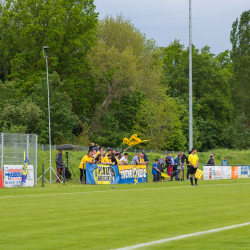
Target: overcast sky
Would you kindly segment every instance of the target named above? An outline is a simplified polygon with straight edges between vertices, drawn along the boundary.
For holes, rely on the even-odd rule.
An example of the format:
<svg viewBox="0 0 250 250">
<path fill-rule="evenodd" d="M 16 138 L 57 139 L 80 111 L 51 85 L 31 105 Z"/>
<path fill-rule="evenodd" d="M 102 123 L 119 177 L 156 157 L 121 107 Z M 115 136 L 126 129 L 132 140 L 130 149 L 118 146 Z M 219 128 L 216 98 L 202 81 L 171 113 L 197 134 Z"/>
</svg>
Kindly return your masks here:
<svg viewBox="0 0 250 250">
<path fill-rule="evenodd" d="M 121 13 L 124 17 L 132 19 L 132 23 L 142 32 L 146 34 L 148 39 L 153 38 L 159 46 L 167 46 L 175 39 L 179 39 L 181 43 L 187 47 L 189 43 L 189 0 L 94 0 L 95 5 L 101 19 L 108 14 L 114 16 Z M 192 6 L 193 44 L 200 49 L 207 44 L 213 53 L 217 54 L 231 48 L 230 35 L 232 24 L 242 13 L 242 12 L 250 9 L 250 0 L 192 0 Z"/>
</svg>

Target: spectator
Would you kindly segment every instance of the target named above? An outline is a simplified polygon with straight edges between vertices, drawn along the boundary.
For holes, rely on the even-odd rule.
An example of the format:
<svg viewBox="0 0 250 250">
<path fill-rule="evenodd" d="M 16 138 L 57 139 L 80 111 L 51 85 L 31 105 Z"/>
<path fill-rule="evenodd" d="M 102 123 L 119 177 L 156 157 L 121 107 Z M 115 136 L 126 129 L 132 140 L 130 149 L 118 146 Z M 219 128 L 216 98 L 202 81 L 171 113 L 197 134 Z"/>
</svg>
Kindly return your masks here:
<svg viewBox="0 0 250 250">
<path fill-rule="evenodd" d="M 158 179 L 161 180 L 165 181 L 165 178 L 163 177 L 161 177 L 161 172 L 165 173 L 164 172 L 164 168 L 165 170 L 164 166 L 165 158 L 163 155 L 159 160 L 157 166 L 159 170 L 160 171 L 158 175 Z"/>
<path fill-rule="evenodd" d="M 175 161 L 177 165 L 175 167 L 175 181 L 179 181 L 179 175 L 181 168 L 181 153 L 177 153 L 179 154 L 174 158 L 174 162 Z"/>
<path fill-rule="evenodd" d="M 117 164 L 121 163 L 120 162 L 120 158 L 119 160 L 120 155 L 121 154 L 117 152 L 115 155 L 116 161 L 117 159 Z"/>
<path fill-rule="evenodd" d="M 171 152 L 168 152 L 168 156 L 166 157 L 170 158 L 171 165 L 172 164 L 176 164 L 174 161 L 173 157 L 171 156 Z"/>
<path fill-rule="evenodd" d="M 94 158 L 97 156 L 97 152 L 94 148 L 92 151 L 93 155 L 93 159 Z"/>
<path fill-rule="evenodd" d="M 212 166 L 216 165 L 214 161 L 214 156 L 215 155 L 211 154 L 209 159 L 207 163 L 207 165 Z"/>
<path fill-rule="evenodd" d="M 152 166 L 153 181 L 153 182 L 157 182 L 157 173 L 161 172 L 160 171 L 157 166 L 158 160 L 159 159 L 155 159 L 155 161 Z"/>
<path fill-rule="evenodd" d="M 102 163 L 102 158 L 100 153 L 96 155 L 98 156 L 95 157 L 95 163 L 98 164 Z"/>
<path fill-rule="evenodd" d="M 123 157 L 121 158 L 120 163 L 122 165 L 128 165 L 128 158 L 127 160 L 128 156 L 128 153 L 125 153 Z"/>
<path fill-rule="evenodd" d="M 227 166 L 228 164 L 228 162 L 225 156 L 223 161 L 222 159 L 222 163 L 221 161 L 222 166 Z"/>
<path fill-rule="evenodd" d="M 119 158 L 120 160 L 122 156 L 127 149 L 126 147 L 125 149 L 121 151 L 122 152 L 117 151 L 119 154 Z"/>
<path fill-rule="evenodd" d="M 144 155 L 145 154 L 141 153 L 140 162 L 143 162 L 145 166 L 147 163 L 148 165 L 148 161 L 145 161 L 144 159 Z"/>
<path fill-rule="evenodd" d="M 107 152 L 107 154 L 102 157 L 104 157 L 108 155 L 109 153 L 111 156 L 112 151 L 111 153 L 111 149 L 108 149 Z"/>
<path fill-rule="evenodd" d="M 183 177 L 183 182 L 184 180 L 184 171 L 185 173 L 184 169 L 184 165 L 188 165 L 188 159 L 186 155 L 184 154 L 184 150 L 181 150 L 181 169 L 179 175 L 179 179 L 181 176 L 181 182 L 182 180 L 182 175 Z"/>
<path fill-rule="evenodd" d="M 84 173 L 84 181 L 86 181 L 86 163 L 96 163 L 93 160 L 93 154 L 91 150 L 90 152 L 86 153 L 88 154 L 83 157 L 79 166 L 80 172 L 80 181 L 83 182 L 83 171 Z M 83 170 L 83 166 L 84 164 L 84 168 Z"/>
<path fill-rule="evenodd" d="M 103 161 L 104 156 L 105 158 L 105 151 L 101 150 L 100 149 L 100 153 L 102 158 L 102 163 Z"/>
<path fill-rule="evenodd" d="M 140 158 L 143 158 L 142 153 L 139 152 L 138 154 L 133 157 L 131 164 L 132 165 L 136 164 L 137 165 L 145 165 L 145 162 L 140 162 Z"/>
<path fill-rule="evenodd" d="M 99 145 L 98 151 L 95 147 L 95 150 L 97 150 L 96 154 L 99 154 L 102 149 L 103 152 L 103 147 L 100 147 Z"/>
<path fill-rule="evenodd" d="M 116 156 L 113 152 L 111 155 L 111 161 L 114 165 L 118 165 L 118 164 L 119 160 L 118 162 Z"/>
<path fill-rule="evenodd" d="M 169 178 L 169 181 L 171 181 L 173 177 L 172 178 L 173 173 L 173 165 L 171 163 L 171 158 L 167 157 L 165 163 L 166 163 L 167 171 L 168 174 L 171 178 Z"/>
<path fill-rule="evenodd" d="M 89 147 L 88 148 L 88 152 L 93 151 L 91 150 L 99 145 L 95 145 L 93 142 L 91 142 Z"/>
<path fill-rule="evenodd" d="M 106 158 L 105 156 L 104 159 L 104 163 L 107 165 L 114 165 L 114 163 L 112 163 L 111 158 L 111 154 L 107 154 Z"/>
<path fill-rule="evenodd" d="M 172 168 L 172 172 L 173 174 L 171 176 L 172 180 L 175 175 L 177 170 L 177 165 L 172 156 L 171 157 L 171 152 L 168 152 L 168 154 L 167 158 L 171 159 L 170 160 L 170 162 L 172 166 L 171 170 Z"/>
<path fill-rule="evenodd" d="M 56 161 L 57 173 L 57 178 L 56 182 L 61 182 L 61 175 L 63 167 L 64 161 L 63 163 L 62 154 L 62 150 L 58 150 L 58 152 L 56 156 L 55 163 Z"/>
<path fill-rule="evenodd" d="M 147 155 L 144 153 L 144 160 L 145 162 L 149 162 Z"/>
</svg>

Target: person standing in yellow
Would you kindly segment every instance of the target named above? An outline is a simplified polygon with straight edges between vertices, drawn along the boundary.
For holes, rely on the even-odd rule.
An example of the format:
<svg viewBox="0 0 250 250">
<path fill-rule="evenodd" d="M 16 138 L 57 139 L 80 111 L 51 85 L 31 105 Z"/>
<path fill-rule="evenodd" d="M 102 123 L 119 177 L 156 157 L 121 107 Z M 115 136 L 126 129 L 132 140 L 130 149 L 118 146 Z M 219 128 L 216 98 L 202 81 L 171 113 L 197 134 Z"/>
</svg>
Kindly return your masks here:
<svg viewBox="0 0 250 250">
<path fill-rule="evenodd" d="M 111 154 L 107 154 L 106 158 L 105 156 L 104 158 L 105 159 L 103 159 L 105 164 L 110 165 L 114 165 L 111 161 Z"/>
<path fill-rule="evenodd" d="M 91 151 L 87 153 L 88 154 L 83 157 L 79 166 L 80 172 L 80 181 L 83 182 L 83 172 L 84 170 L 84 181 L 86 181 L 86 164 L 84 163 L 96 163 L 94 162 L 93 161 L 93 154 Z M 83 165 L 84 165 L 84 169 L 83 170 Z"/>
<path fill-rule="evenodd" d="M 188 157 L 188 159 L 190 167 L 189 166 L 190 176 L 191 186 L 194 186 L 193 181 L 193 175 L 195 175 L 196 171 L 197 171 L 199 159 L 197 154 L 196 153 L 196 149 L 194 148 L 193 147 L 191 153 Z M 197 178 L 195 178 L 195 186 L 198 186 L 197 182 Z"/>
</svg>

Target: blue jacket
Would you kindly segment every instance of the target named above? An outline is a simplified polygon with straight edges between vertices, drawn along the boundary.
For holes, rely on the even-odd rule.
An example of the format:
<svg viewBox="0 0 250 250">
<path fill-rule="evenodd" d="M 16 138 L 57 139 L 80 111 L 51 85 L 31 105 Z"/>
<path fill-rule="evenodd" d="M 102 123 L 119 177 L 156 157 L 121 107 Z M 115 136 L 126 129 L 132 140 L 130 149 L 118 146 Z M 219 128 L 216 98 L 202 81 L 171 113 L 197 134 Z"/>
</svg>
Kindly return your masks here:
<svg viewBox="0 0 250 250">
<path fill-rule="evenodd" d="M 154 162 L 152 166 L 152 174 L 157 174 L 157 170 L 155 169 L 153 168 L 156 167 L 154 168 L 158 168 L 156 163 Z"/>
<path fill-rule="evenodd" d="M 228 165 L 228 161 L 226 160 L 222 160 L 222 163 L 221 161 L 222 166 L 227 166 Z"/>
<path fill-rule="evenodd" d="M 172 164 L 176 164 L 176 163 L 173 158 L 174 157 L 167 156 L 167 158 L 170 158 L 170 163 Z"/>
</svg>

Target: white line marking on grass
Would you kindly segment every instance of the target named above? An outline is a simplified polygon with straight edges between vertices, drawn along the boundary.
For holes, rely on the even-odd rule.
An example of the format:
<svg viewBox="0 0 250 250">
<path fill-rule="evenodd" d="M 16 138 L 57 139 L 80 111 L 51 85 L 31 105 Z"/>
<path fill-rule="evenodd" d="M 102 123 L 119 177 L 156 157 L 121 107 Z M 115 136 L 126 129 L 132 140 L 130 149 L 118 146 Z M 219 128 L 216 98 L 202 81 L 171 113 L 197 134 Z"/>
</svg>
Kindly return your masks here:
<svg viewBox="0 0 250 250">
<path fill-rule="evenodd" d="M 163 189 L 167 189 L 186 188 L 191 188 L 195 189 L 198 187 L 186 186 L 179 186 L 175 187 L 162 187 L 154 188 L 132 189 L 114 190 L 96 191 L 75 192 L 71 193 L 62 193 L 46 194 L 28 195 L 10 196 L 6 196 L 0 197 L 0 199 L 9 198 L 35 197 L 44 196 L 50 196 L 63 195 L 82 194 L 102 193 L 111 192 L 118 192 L 133 191 L 137 191 L 152 190 Z M 233 185 L 242 184 L 249 185 L 250 183 L 234 183 L 232 184 L 217 184 L 205 185 L 201 185 L 197 188 L 201 187 L 205 187 L 212 186 L 210 187 L 217 186 L 222 186 Z"/>
<path fill-rule="evenodd" d="M 213 233 L 222 231 L 236 228 L 245 226 L 250 225 L 250 222 L 248 222 L 246 223 L 240 224 L 226 227 L 215 229 L 199 232 L 183 235 L 178 236 L 170 238 L 163 239 L 161 240 L 153 241 L 151 242 L 138 244 L 133 246 L 125 247 L 117 249 L 115 250 L 130 250 L 143 247 L 150 246 L 155 244 L 159 244 L 175 240 L 177 240 L 190 237 L 197 236 L 205 234 Z"/>
</svg>

